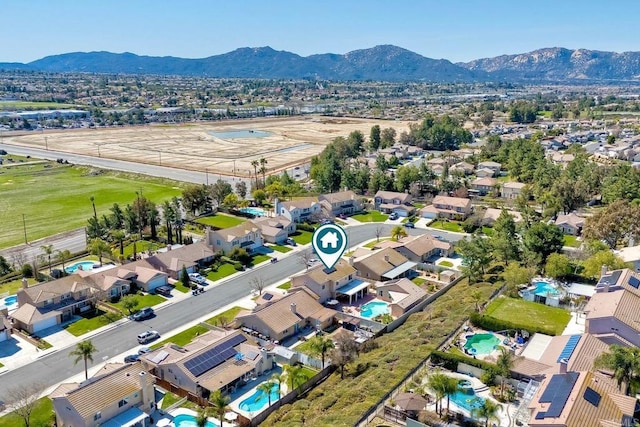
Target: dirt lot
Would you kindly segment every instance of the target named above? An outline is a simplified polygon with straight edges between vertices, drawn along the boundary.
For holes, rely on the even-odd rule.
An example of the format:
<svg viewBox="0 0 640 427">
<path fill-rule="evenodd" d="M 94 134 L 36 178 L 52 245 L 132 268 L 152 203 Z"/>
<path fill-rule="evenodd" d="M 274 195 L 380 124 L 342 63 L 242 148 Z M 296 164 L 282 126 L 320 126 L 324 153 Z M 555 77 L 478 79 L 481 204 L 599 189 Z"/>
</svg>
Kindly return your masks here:
<svg viewBox="0 0 640 427">
<path fill-rule="evenodd" d="M 304 163 L 311 157 L 320 153 L 325 146 L 338 136 L 347 137 L 351 131 L 360 130 L 367 139 L 372 125 L 379 124 L 381 128 L 392 127 L 399 133 L 408 129 L 408 122 L 310 116 L 293 118 L 275 119 L 234 120 L 205 124 L 165 125 L 85 130 L 53 131 L 40 132 L 7 138 L 11 143 L 42 148 L 46 145 L 52 150 L 95 156 L 202 171 L 218 174 L 248 176 L 254 172 L 250 161 L 263 157 L 267 159 L 269 172 Z M 212 133 L 233 132 L 218 138 Z M 233 135 L 234 130 L 242 133 Z"/>
</svg>

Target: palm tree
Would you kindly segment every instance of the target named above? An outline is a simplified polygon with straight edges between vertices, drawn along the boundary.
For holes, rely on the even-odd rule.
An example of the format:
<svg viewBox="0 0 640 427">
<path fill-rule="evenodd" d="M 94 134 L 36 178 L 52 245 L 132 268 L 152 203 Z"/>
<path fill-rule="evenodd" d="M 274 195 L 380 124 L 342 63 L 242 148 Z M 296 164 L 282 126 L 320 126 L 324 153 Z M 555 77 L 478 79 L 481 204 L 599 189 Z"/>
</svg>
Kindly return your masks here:
<svg viewBox="0 0 640 427">
<path fill-rule="evenodd" d="M 391 231 L 391 236 L 394 240 L 398 241 L 400 238 L 408 236 L 407 235 L 407 233 L 403 226 L 399 225 L 396 225 Z"/>
<path fill-rule="evenodd" d="M 254 174 L 256 181 L 256 190 L 258 187 L 258 176 L 257 169 L 260 164 L 261 163 L 257 160 L 252 160 L 251 163 L 251 165 L 254 169 Z"/>
<path fill-rule="evenodd" d="M 628 395 L 637 389 L 640 381 L 640 349 L 636 347 L 633 348 L 616 345 L 612 345 L 609 352 L 601 354 L 595 361 L 594 366 L 600 368 L 611 370 L 620 390 L 625 392 Z"/>
<path fill-rule="evenodd" d="M 90 340 L 85 340 L 77 343 L 75 348 L 70 352 L 69 356 L 75 356 L 74 365 L 78 363 L 82 359 L 84 362 L 85 379 L 88 379 L 88 361 L 93 362 L 93 354 L 98 351 Z"/>
<path fill-rule="evenodd" d="M 445 390 L 446 384 L 448 377 L 440 372 L 441 371 L 436 371 L 428 376 L 427 384 L 427 388 L 432 391 L 435 395 L 436 401 L 436 412 L 440 415 L 442 415 L 442 407 L 441 400 L 446 396 Z"/>
<path fill-rule="evenodd" d="M 51 257 L 54 251 L 52 243 L 48 245 L 41 245 L 40 248 L 48 258 L 48 260 L 49 272 L 51 276 L 51 269 L 52 271 L 51 264 Z"/>
<path fill-rule="evenodd" d="M 151 236 L 151 240 L 157 240 L 157 226 L 160 221 L 160 218 L 158 210 L 154 202 L 149 202 L 147 212 L 147 217 L 150 228 Z"/>
<path fill-rule="evenodd" d="M 56 253 L 56 260 L 60 262 L 62 264 L 62 268 L 63 274 L 65 271 L 65 261 L 69 259 L 71 257 L 71 253 L 70 251 L 65 249 L 66 250 L 57 250 Z"/>
<path fill-rule="evenodd" d="M 480 312 L 480 307 L 479 303 L 483 300 L 483 295 L 481 291 L 476 289 L 470 295 L 475 304 L 475 310 L 476 312 Z"/>
<path fill-rule="evenodd" d="M 282 384 L 285 380 L 285 376 L 282 374 L 274 373 L 271 377 L 270 381 L 274 382 L 273 383 L 278 385 L 278 400 L 281 396 L 281 386 Z"/>
<path fill-rule="evenodd" d="M 309 341 L 309 347 L 312 352 L 317 355 L 321 356 L 322 367 L 324 370 L 325 364 L 325 359 L 326 353 L 335 347 L 334 342 L 329 338 L 321 335 L 317 335 Z"/>
<path fill-rule="evenodd" d="M 449 412 L 450 404 L 450 397 L 460 390 L 459 381 L 457 378 L 454 378 L 446 376 L 443 383 L 443 391 L 447 398 L 447 412 Z"/>
<path fill-rule="evenodd" d="M 502 399 L 504 395 L 504 388 L 506 380 L 509 378 L 514 364 L 514 355 L 508 348 L 499 346 L 500 354 L 497 358 L 496 362 L 497 372 L 501 378 L 501 388 L 500 395 Z"/>
<path fill-rule="evenodd" d="M 259 159 L 259 162 L 261 166 L 260 168 L 260 172 L 263 176 L 263 185 L 267 184 L 266 183 L 266 173 L 267 169 L 266 167 L 267 163 L 268 163 L 266 159 L 262 157 L 262 158 Z"/>
<path fill-rule="evenodd" d="M 299 365 L 285 365 L 284 368 L 287 378 L 290 383 L 290 391 L 292 391 L 303 384 L 304 380 L 308 378 L 306 373 L 303 367 Z"/>
<path fill-rule="evenodd" d="M 489 399 L 485 399 L 480 407 L 472 409 L 471 413 L 473 417 L 481 418 L 485 418 L 485 427 L 488 427 L 490 420 L 497 420 L 499 423 L 499 418 L 496 414 L 503 409 L 503 406 Z"/>
<path fill-rule="evenodd" d="M 92 205 L 93 211 L 93 217 L 97 222 L 97 213 L 95 204 L 95 200 L 94 196 L 91 196 L 90 199 Z"/>
<path fill-rule="evenodd" d="M 228 409 L 228 404 L 230 400 L 228 396 L 223 394 L 220 390 L 216 390 L 210 395 L 209 400 L 212 405 L 212 409 L 215 415 L 217 415 L 220 421 L 220 426 L 222 426 L 224 419 L 224 415 Z"/>
<path fill-rule="evenodd" d="M 99 257 L 100 266 L 102 266 L 102 259 L 103 255 L 110 252 L 110 248 L 107 242 L 99 238 L 95 238 L 91 240 L 89 246 L 89 250 L 91 254 Z"/>
<path fill-rule="evenodd" d="M 271 406 L 271 390 L 276 383 L 276 382 L 272 380 L 268 380 L 258 385 L 257 389 L 260 393 L 259 397 L 263 394 L 266 394 L 268 398 L 268 406 Z"/>
<path fill-rule="evenodd" d="M 121 257 L 124 255 L 124 247 L 123 242 L 126 236 L 123 230 L 119 229 L 116 229 L 111 231 L 111 238 L 118 243 L 119 247 L 119 253 Z"/>
<path fill-rule="evenodd" d="M 162 208 L 163 216 L 165 223 L 167 231 L 167 243 L 172 245 L 173 241 L 172 224 L 176 221 L 176 213 L 172 205 L 169 200 L 163 201 Z"/>
<path fill-rule="evenodd" d="M 200 407 L 196 416 L 196 423 L 197 427 L 206 427 L 208 421 L 209 411 L 207 407 Z"/>
</svg>

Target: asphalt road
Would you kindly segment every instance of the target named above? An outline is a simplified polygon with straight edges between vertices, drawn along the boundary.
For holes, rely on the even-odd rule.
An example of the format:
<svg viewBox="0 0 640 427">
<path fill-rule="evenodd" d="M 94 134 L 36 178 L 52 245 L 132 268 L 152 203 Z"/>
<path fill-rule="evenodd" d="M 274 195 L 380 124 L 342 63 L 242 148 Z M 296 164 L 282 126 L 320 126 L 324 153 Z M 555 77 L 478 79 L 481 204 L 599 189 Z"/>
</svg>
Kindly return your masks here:
<svg viewBox="0 0 640 427">
<path fill-rule="evenodd" d="M 58 234 L 16 246 L 1 250 L 0 255 L 11 263 L 15 258 L 15 254 L 22 257 L 25 262 L 32 262 L 32 260 L 40 255 L 44 255 L 41 245 L 53 245 L 54 250 L 62 250 L 66 249 L 73 253 L 84 251 L 87 245 L 85 231 L 84 227 L 67 232 Z"/>
<path fill-rule="evenodd" d="M 260 277 L 267 284 L 271 284 L 304 270 L 304 263 L 299 255 L 293 254 L 273 264 L 266 263 L 214 287 L 209 287 L 205 293 L 191 297 L 158 310 L 154 318 L 141 322 L 128 322 L 117 327 L 94 336 L 91 339 L 98 351 L 94 356 L 94 365 L 137 346 L 136 335 L 149 329 L 157 330 L 162 335 L 250 294 L 252 278 Z M 70 348 L 65 348 L 47 355 L 32 363 L 0 375 L 0 400 L 6 399 L 6 393 L 14 384 L 23 383 L 28 384 L 39 383 L 47 387 L 64 381 L 68 378 L 83 371 L 83 364 L 74 365 L 69 355 Z M 388 235 L 393 225 L 389 224 L 364 224 L 347 228 L 350 248 L 374 237 L 376 228 L 382 226 L 382 235 Z M 452 241 L 458 241 L 463 236 L 438 230 L 437 234 Z M 408 234 L 415 235 L 430 233 L 429 230 L 409 229 Z"/>
</svg>

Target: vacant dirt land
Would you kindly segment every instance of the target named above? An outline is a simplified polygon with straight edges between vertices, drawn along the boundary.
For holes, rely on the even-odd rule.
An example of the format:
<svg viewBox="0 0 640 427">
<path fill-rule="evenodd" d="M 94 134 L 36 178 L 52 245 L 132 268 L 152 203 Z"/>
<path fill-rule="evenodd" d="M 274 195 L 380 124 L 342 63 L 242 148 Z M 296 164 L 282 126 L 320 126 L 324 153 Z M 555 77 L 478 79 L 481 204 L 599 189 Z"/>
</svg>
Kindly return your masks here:
<svg viewBox="0 0 640 427">
<path fill-rule="evenodd" d="M 66 152 L 151 164 L 157 164 L 191 170 L 206 171 L 216 174 L 247 176 L 253 174 L 254 169 L 250 162 L 264 157 L 268 162 L 269 173 L 306 162 L 311 157 L 320 153 L 326 145 L 339 136 L 347 137 L 350 132 L 358 129 L 368 138 L 371 127 L 377 123 L 381 128 L 393 127 L 397 133 L 408 130 L 408 122 L 310 116 L 293 118 L 275 119 L 232 120 L 207 124 L 160 125 L 117 128 L 35 132 L 27 135 L 10 137 L 5 142 L 16 144 Z"/>
</svg>

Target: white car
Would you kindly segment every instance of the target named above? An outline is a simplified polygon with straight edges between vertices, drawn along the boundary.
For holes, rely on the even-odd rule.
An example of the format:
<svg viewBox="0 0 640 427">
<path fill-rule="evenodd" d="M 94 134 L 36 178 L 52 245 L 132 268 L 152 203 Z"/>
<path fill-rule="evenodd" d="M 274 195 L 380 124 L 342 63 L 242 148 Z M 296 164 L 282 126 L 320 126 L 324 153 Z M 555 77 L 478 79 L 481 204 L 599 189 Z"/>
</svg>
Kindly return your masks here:
<svg viewBox="0 0 640 427">
<path fill-rule="evenodd" d="M 137 336 L 137 340 L 139 344 L 145 344 L 149 342 L 159 338 L 160 334 L 156 331 L 152 330 L 149 330 L 142 333 Z"/>
<path fill-rule="evenodd" d="M 204 277 L 198 273 L 190 273 L 189 275 L 189 279 L 193 282 L 200 285 L 203 285 L 207 283 L 205 277 Z"/>
</svg>

